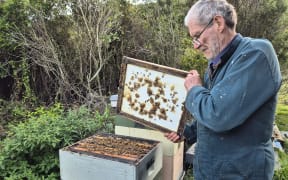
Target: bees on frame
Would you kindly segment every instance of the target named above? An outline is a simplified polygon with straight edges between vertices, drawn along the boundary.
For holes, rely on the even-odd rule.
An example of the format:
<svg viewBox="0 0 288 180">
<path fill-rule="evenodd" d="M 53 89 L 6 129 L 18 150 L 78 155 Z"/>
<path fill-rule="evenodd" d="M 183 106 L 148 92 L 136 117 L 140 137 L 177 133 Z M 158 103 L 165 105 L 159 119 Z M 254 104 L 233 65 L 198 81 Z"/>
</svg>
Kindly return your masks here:
<svg viewBox="0 0 288 180">
<path fill-rule="evenodd" d="M 140 66 L 136 64 L 127 64 L 124 78 L 122 83 L 123 91 L 122 98 L 121 111 L 139 119 L 152 123 L 170 130 L 177 131 L 178 126 L 181 119 L 184 108 L 184 103 L 186 95 L 186 91 L 184 87 L 184 77 L 172 75 L 168 73 L 155 70 L 146 66 L 144 67 Z"/>
</svg>

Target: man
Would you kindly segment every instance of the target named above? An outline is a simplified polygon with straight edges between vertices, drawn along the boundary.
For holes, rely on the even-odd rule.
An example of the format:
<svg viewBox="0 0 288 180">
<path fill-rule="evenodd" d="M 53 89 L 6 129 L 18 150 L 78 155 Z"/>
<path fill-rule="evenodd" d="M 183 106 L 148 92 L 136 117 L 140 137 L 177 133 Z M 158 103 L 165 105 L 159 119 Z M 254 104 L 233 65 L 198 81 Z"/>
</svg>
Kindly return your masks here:
<svg viewBox="0 0 288 180">
<path fill-rule="evenodd" d="M 202 52 L 209 61 L 209 66 L 204 78 L 203 85 L 197 70 L 191 70 L 185 80 L 184 85 L 187 90 L 187 95 L 185 103 L 185 107 L 195 119 L 194 123 L 185 127 L 184 136 L 188 142 L 193 143 L 197 140 L 195 151 L 195 156 L 193 164 L 194 176 L 196 180 L 211 180 L 224 179 L 235 180 L 246 179 L 271 180 L 273 176 L 274 162 L 274 153 L 271 140 L 274 116 L 277 98 L 277 93 L 281 84 L 281 76 L 278 61 L 274 50 L 269 40 L 248 38 L 236 33 L 237 16 L 234 7 L 225 0 L 199 0 L 191 8 L 185 18 L 185 23 L 193 40 L 193 44 L 194 48 Z M 164 135 L 172 141 L 175 142 L 182 138 L 177 134 L 172 132 Z"/>
</svg>

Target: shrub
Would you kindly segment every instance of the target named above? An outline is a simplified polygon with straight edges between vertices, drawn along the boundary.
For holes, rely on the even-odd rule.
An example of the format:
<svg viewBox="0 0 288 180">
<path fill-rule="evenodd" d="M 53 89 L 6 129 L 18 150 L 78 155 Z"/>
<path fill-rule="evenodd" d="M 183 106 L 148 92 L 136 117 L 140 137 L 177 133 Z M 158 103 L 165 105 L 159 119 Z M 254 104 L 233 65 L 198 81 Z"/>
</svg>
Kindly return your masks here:
<svg viewBox="0 0 288 180">
<path fill-rule="evenodd" d="M 60 179 L 58 150 L 79 140 L 89 136 L 99 131 L 111 132 L 113 128 L 113 124 L 108 107 L 102 115 L 97 112 L 92 114 L 86 107 L 81 107 L 77 109 L 72 109 L 66 112 L 59 103 L 51 107 L 46 109 L 43 107 L 38 108 L 35 112 L 33 112 L 28 115 L 28 120 L 15 125 L 10 125 L 8 136 L 0 143 L 0 179 L 5 179 L 9 180 L 16 179 Z"/>
<path fill-rule="evenodd" d="M 199 74 L 202 75 L 203 75 L 207 67 L 207 63 L 208 63 L 207 59 L 200 53 L 191 48 L 187 48 L 183 50 L 184 52 L 184 53 L 181 57 L 180 64 L 180 68 L 184 70 L 189 71 L 192 69 L 194 69 L 198 70 Z M 192 44 L 191 40 L 189 39 L 184 39 L 183 42 L 183 44 Z"/>
<path fill-rule="evenodd" d="M 18 123 L 27 119 L 27 114 L 28 116 L 30 107 L 27 106 L 23 103 L 19 101 L 6 101 L 2 99 L 0 99 L 0 140 L 4 138 L 5 138 L 6 134 L 7 126 L 9 123 L 18 124 Z"/>
</svg>

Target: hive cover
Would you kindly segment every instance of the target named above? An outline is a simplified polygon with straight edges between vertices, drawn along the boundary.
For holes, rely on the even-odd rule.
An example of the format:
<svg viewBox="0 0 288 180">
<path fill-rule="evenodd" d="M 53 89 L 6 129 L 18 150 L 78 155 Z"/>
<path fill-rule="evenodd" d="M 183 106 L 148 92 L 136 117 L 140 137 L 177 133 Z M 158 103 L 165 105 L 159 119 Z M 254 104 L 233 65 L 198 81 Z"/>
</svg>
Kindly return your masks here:
<svg viewBox="0 0 288 180">
<path fill-rule="evenodd" d="M 149 127 L 165 132 L 170 132 L 172 131 L 177 132 L 182 130 L 184 122 L 188 115 L 184 107 L 184 103 L 187 91 L 184 86 L 184 80 L 188 72 L 181 70 L 148 62 L 127 57 L 124 57 L 121 68 L 120 87 L 117 108 L 118 113 L 127 117 L 132 120 Z"/>
</svg>

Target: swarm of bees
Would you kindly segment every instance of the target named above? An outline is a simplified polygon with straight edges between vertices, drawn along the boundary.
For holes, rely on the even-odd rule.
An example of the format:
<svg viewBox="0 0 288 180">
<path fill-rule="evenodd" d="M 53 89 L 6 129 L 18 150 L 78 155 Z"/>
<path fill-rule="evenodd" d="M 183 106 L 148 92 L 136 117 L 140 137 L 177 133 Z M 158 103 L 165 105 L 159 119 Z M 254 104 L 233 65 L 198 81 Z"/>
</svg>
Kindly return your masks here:
<svg viewBox="0 0 288 180">
<path fill-rule="evenodd" d="M 137 112 L 140 116 L 146 116 L 153 120 L 159 119 L 172 122 L 172 120 L 168 118 L 168 113 L 175 113 L 177 108 L 181 107 L 182 112 L 184 108 L 183 102 L 180 102 L 177 96 L 178 92 L 176 92 L 175 85 L 168 85 L 160 79 L 165 78 L 165 74 L 158 76 L 152 76 L 151 72 L 149 72 L 146 68 L 144 72 L 133 72 L 126 80 L 124 88 L 124 98 L 128 103 L 131 111 Z"/>
</svg>

